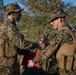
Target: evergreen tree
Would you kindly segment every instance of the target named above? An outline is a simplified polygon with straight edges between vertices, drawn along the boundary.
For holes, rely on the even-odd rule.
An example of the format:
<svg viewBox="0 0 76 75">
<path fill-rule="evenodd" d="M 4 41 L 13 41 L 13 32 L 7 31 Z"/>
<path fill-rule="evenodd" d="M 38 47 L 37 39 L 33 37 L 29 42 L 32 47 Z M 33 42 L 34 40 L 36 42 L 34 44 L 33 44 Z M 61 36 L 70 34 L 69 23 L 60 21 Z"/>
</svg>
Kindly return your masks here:
<svg viewBox="0 0 76 75">
<path fill-rule="evenodd" d="M 47 14 L 51 12 L 50 11 L 57 8 L 58 7 L 62 7 L 63 6 L 63 2 L 60 1 L 62 0 L 19 0 L 23 5 L 27 6 L 32 13 L 37 16 L 41 16 L 44 15 L 42 16 L 49 15 Z"/>
<path fill-rule="evenodd" d="M 69 25 L 74 26 L 76 26 L 76 5 L 75 7 L 72 3 L 68 2 L 70 3 L 66 3 L 61 0 L 19 0 L 20 2 L 21 3 L 26 7 L 24 8 L 28 7 L 28 10 L 26 10 L 30 12 L 30 16 L 28 12 L 27 15 L 25 11 L 24 13 L 21 21 L 21 23 L 23 26 L 21 27 L 23 32 L 25 31 L 24 35 L 25 34 L 28 39 L 33 40 L 38 39 L 38 36 L 41 34 L 45 33 L 49 35 L 50 31 L 51 31 L 51 27 L 49 23 L 50 17 L 51 17 L 50 14 L 52 11 L 53 10 L 58 9 L 56 8 L 60 8 L 64 9 L 65 12 L 67 16 L 66 15 L 67 23 L 68 21 Z M 32 38 L 34 39 L 31 39 Z"/>
<path fill-rule="evenodd" d="M 36 16 L 45 16 L 49 17 L 49 13 L 50 14 L 52 10 L 54 10 L 58 8 L 60 8 L 64 9 L 67 15 L 67 19 L 69 23 L 73 25 L 74 24 L 76 24 L 76 18 L 75 20 L 76 16 L 75 17 L 76 13 L 76 5 L 75 7 L 72 3 L 68 2 L 70 3 L 65 3 L 64 1 L 60 0 L 19 0 L 24 6 L 28 7 L 29 10 L 27 10 L 33 13 L 31 14 L 34 14 Z"/>
</svg>

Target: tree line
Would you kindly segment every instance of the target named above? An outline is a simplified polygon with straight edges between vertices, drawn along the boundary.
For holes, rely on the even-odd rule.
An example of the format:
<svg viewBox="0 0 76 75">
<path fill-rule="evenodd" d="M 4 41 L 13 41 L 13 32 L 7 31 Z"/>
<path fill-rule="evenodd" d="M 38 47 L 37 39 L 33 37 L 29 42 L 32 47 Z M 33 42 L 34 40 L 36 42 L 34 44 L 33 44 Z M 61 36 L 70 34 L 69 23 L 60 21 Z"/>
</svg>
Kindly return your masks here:
<svg viewBox="0 0 76 75">
<path fill-rule="evenodd" d="M 65 3 L 64 1 L 60 0 L 18 0 L 18 2 L 24 6 L 24 11 L 22 13 L 22 17 L 20 23 L 17 23 L 18 25 L 19 30 L 25 35 L 26 39 L 28 39 L 34 41 L 38 41 L 39 35 L 43 34 L 47 34 L 48 36 L 52 33 L 53 33 L 52 27 L 50 25 L 50 19 L 52 10 L 54 10 L 58 8 L 60 8 L 64 9 L 64 10 L 66 14 L 66 18 L 69 25 L 75 27 L 76 29 L 76 6 L 71 3 L 72 2 Z M 4 5 L 3 0 L 0 0 L 0 21 L 2 21 L 4 17 L 2 11 L 3 13 L 3 9 Z"/>
</svg>

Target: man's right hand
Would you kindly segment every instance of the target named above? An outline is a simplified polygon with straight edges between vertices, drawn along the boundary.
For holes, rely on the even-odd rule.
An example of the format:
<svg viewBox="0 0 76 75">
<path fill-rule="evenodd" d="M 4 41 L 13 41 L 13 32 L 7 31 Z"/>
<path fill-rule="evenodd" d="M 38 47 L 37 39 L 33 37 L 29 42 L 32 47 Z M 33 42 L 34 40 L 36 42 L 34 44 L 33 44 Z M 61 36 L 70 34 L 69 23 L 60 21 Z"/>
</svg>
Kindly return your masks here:
<svg viewBox="0 0 76 75">
<path fill-rule="evenodd" d="M 34 64 L 32 60 L 28 60 L 28 67 L 33 67 L 35 63 Z"/>
</svg>

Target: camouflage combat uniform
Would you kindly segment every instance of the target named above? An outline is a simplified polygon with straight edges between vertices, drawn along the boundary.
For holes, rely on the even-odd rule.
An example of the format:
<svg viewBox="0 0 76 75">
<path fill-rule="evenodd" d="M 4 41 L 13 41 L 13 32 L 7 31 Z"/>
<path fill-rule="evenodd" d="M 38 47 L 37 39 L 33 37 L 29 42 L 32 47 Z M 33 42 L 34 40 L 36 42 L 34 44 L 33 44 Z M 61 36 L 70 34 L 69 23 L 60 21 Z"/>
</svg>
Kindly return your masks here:
<svg viewBox="0 0 76 75">
<path fill-rule="evenodd" d="M 26 50 L 24 51 L 29 50 L 33 48 L 37 47 L 37 44 L 30 42 L 24 39 L 24 36 L 21 34 L 20 33 L 15 23 L 10 21 L 11 20 L 7 19 L 3 22 L 2 23 L 0 26 L 0 75 L 19 75 L 19 68 L 18 55 L 17 51 L 18 49 L 22 50 Z M 6 15 L 9 11 L 10 12 L 14 12 L 13 11 L 17 12 L 23 10 L 17 5 L 19 4 L 15 4 L 11 3 L 13 4 L 9 4 L 7 5 L 8 9 L 8 12 L 7 12 L 6 10 Z"/>
<path fill-rule="evenodd" d="M 47 59 L 53 54 L 56 56 L 56 54 L 59 49 L 63 44 L 67 43 L 67 44 L 70 44 L 73 43 L 73 38 L 69 31 L 67 30 L 68 26 L 66 25 L 62 27 L 60 30 L 55 29 L 53 33 L 53 36 L 50 36 L 50 37 L 53 37 L 49 39 L 50 43 L 46 48 L 45 50 L 41 51 L 40 55 L 39 56 L 33 59 L 33 62 L 42 61 L 42 60 L 44 61 Z M 73 71 L 72 69 L 70 73 L 64 71 L 61 71 L 61 68 L 59 67 L 59 70 L 60 72 L 59 71 L 60 75 L 75 75 L 75 71 Z M 57 17 L 64 17 L 64 14 L 61 15 L 60 11 L 59 12 L 57 11 L 58 13 L 55 13 L 55 14 L 53 13 L 54 15 L 51 16 L 51 17 L 53 16 L 53 18 L 51 19 L 51 21 L 56 19 Z M 75 64 L 76 64 L 76 61 Z M 72 61 L 73 62 L 73 61 Z M 64 65 L 63 65 L 64 66 Z M 72 71 L 73 71 L 73 72 Z"/>
</svg>

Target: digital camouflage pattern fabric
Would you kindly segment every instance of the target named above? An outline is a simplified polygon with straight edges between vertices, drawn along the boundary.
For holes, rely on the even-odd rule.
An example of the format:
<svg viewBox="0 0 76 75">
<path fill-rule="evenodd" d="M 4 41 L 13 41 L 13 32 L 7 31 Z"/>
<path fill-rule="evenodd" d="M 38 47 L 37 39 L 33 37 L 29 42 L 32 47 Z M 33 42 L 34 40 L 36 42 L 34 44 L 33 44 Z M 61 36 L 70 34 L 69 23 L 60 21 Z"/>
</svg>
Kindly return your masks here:
<svg viewBox="0 0 76 75">
<path fill-rule="evenodd" d="M 47 46 L 45 50 L 41 51 L 41 54 L 37 57 L 33 59 L 33 62 L 42 61 L 43 61 L 43 62 L 51 57 L 52 57 L 52 55 L 57 59 L 54 59 L 58 61 L 58 63 L 59 71 L 60 75 L 74 75 L 76 71 L 75 72 L 75 68 L 74 64 L 76 64 L 75 60 L 76 48 L 76 37 L 73 35 L 76 34 L 73 30 L 72 32 L 72 28 L 66 23 L 65 18 L 66 15 L 63 9 L 59 8 L 55 10 L 52 10 L 52 13 L 50 15 L 50 23 L 52 26 L 54 30 L 52 37 L 50 33 L 50 37 L 49 41 L 50 41 L 48 46 Z"/>
<path fill-rule="evenodd" d="M 44 60 L 48 59 L 52 54 L 56 55 L 56 53 L 58 52 L 59 49 L 60 49 L 60 47 L 64 44 L 66 44 L 66 43 L 70 45 L 73 43 L 73 38 L 72 35 L 70 33 L 67 29 L 65 29 L 65 27 L 67 28 L 67 25 L 65 27 L 62 27 L 62 29 L 59 30 L 54 30 L 55 31 L 52 39 L 50 38 L 50 44 L 46 47 L 46 49 L 41 52 L 41 54 L 39 56 L 33 59 L 34 62 L 37 62 L 37 61 L 42 61 L 42 58 Z M 71 58 L 68 57 L 68 59 L 67 60 L 69 60 L 70 59 L 71 60 L 71 65 L 74 61 L 76 65 L 76 63 L 75 60 L 73 60 L 73 59 L 75 59 L 75 56 L 74 56 L 75 53 L 73 55 L 74 58 L 71 57 Z M 73 70 L 71 66 L 71 70 L 67 70 L 68 72 L 66 73 L 63 71 L 65 73 L 65 75 L 68 75 L 68 73 L 69 71 L 73 71 L 73 74 L 75 74 L 75 69 Z M 63 62 L 65 62 L 63 59 L 64 59 L 64 57 L 62 57 Z M 63 64 L 60 64 L 65 67 Z M 72 72 L 69 75 L 72 75 Z M 76 46 L 75 46 L 75 50 L 76 50 Z M 71 52 L 68 51 L 71 54 Z M 62 54 L 67 55 L 63 53 Z M 62 72 L 62 70 L 60 70 Z M 62 73 L 61 75 L 63 75 Z M 58 61 L 61 59 L 61 58 Z M 72 59 L 72 60 L 71 59 Z M 65 63 L 64 63 L 65 64 Z M 74 66 L 73 66 L 74 67 Z"/>
<path fill-rule="evenodd" d="M 16 4 L 12 3 L 11 3 L 7 5 L 6 4 L 5 11 L 6 16 L 7 14 L 7 19 L 2 22 L 2 24 L 0 24 L 0 72 L 1 70 L 0 75 L 19 75 L 20 74 L 19 71 L 20 73 L 19 68 L 20 70 L 19 66 L 20 66 L 18 58 L 18 52 L 19 54 L 22 50 L 23 52 L 34 48 L 38 48 L 39 46 L 39 44 L 31 42 L 28 41 L 24 39 L 24 37 L 19 31 L 16 25 L 16 22 L 19 22 L 21 17 L 21 12 L 23 9 L 22 10 L 16 2 Z"/>
<path fill-rule="evenodd" d="M 1 39 L 0 44 L 2 48 L 2 50 L 0 50 L 0 68 L 3 68 L 4 70 L 1 72 L 0 71 L 0 75 L 3 75 L 2 72 L 3 74 L 5 69 L 5 73 L 6 71 L 7 73 L 4 74 L 8 75 L 10 75 L 10 74 L 11 72 L 12 74 L 11 75 L 15 75 L 15 74 L 18 75 L 15 73 L 18 71 L 19 74 L 19 65 L 17 57 L 18 57 L 17 48 L 21 49 L 21 50 L 25 49 L 23 50 L 30 50 L 30 49 L 35 47 L 34 44 L 26 40 L 24 40 L 24 36 L 21 34 L 20 33 L 16 26 L 17 25 L 11 22 L 7 19 L 7 20 L 4 21 L 0 26 L 0 41 Z M 9 74 L 8 73 L 8 72 L 8 68 L 10 72 L 9 73 Z M 2 51 L 3 49 L 3 53 Z M 15 72 L 13 71 L 17 71 Z"/>
<path fill-rule="evenodd" d="M 50 22 L 51 22 L 56 19 L 60 17 L 65 17 L 66 15 L 64 11 L 62 10 L 64 9 L 59 8 L 55 10 L 50 13 Z"/>
<path fill-rule="evenodd" d="M 24 10 L 20 8 L 20 6 L 16 3 L 12 3 L 8 4 L 5 8 L 5 12 L 3 13 L 8 14 L 11 12 L 18 12 Z"/>
</svg>

